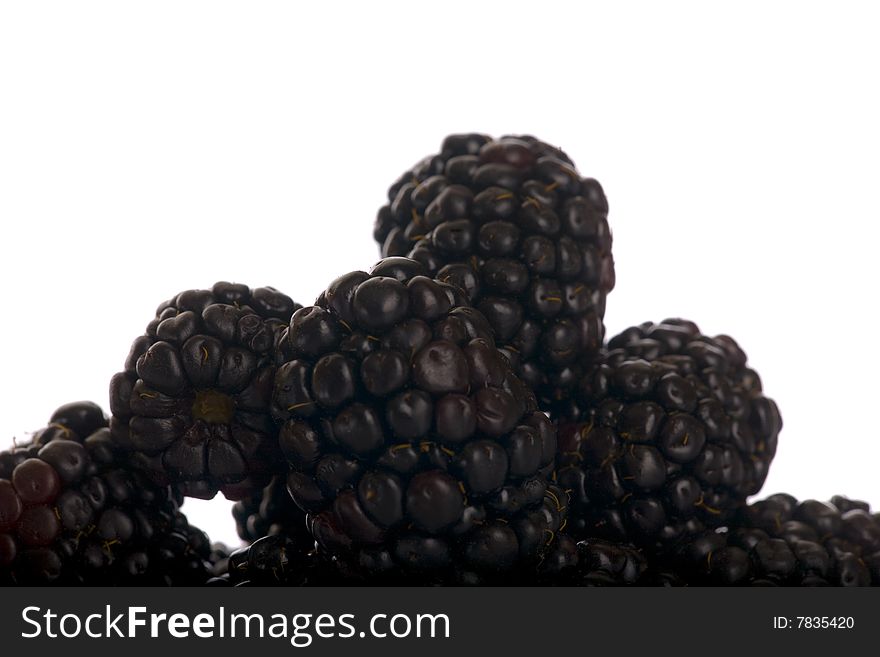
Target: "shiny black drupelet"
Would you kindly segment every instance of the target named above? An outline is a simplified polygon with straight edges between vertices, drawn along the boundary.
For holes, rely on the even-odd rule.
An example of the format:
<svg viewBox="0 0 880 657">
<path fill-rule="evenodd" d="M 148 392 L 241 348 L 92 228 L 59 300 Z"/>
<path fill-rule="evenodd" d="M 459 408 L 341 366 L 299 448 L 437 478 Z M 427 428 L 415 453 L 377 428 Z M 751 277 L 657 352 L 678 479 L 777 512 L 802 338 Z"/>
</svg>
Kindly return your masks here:
<svg viewBox="0 0 880 657">
<path fill-rule="evenodd" d="M 568 530 L 576 538 L 599 537 L 662 549 L 689 534 L 722 524 L 761 488 L 773 458 L 782 421 L 775 402 L 764 396 L 758 374 L 746 366 L 746 355 L 729 336 L 705 337 L 691 321 L 667 320 L 659 324 L 648 323 L 628 329 L 610 340 L 598 363 L 585 375 L 571 404 L 557 409 L 559 426 L 558 483 L 571 494 Z"/>
<path fill-rule="evenodd" d="M 145 334 L 134 341 L 124 369 L 111 380 L 110 392 L 113 436 L 119 444 L 132 452 L 133 461 L 157 483 L 175 485 L 186 495 L 209 499 L 219 491 L 233 501 L 258 491 L 268 482 L 281 460 L 277 447 L 277 432 L 268 412 L 274 371 L 273 354 L 280 335 L 299 305 L 272 287 L 250 289 L 244 285 L 219 282 L 209 290 L 186 290 L 158 308 L 155 319 L 149 323 Z"/>
<path fill-rule="evenodd" d="M 282 360 L 275 375 L 273 411 L 281 426 L 280 445 L 291 466 L 287 487 L 298 505 L 309 514 L 310 528 L 319 546 L 367 577 L 443 577 L 474 582 L 510 571 L 536 558 L 564 521 L 565 495 L 549 482 L 556 445 L 555 428 L 537 408 L 533 393 L 515 376 L 494 344 L 486 318 L 468 305 L 458 288 L 430 279 L 423 264 L 403 258 L 387 258 L 369 272 L 351 272 L 334 281 L 312 307 L 297 310 L 281 343 Z"/>
<path fill-rule="evenodd" d="M 169 487 L 157 487 L 127 464 L 126 455 L 113 444 L 103 412 L 94 404 L 80 401 L 57 410 L 48 426 L 35 433 L 29 443 L 0 453 L 0 585 L 201 585 L 207 580 L 210 545 L 204 533 L 190 525 L 179 510 L 180 500 Z"/>
<path fill-rule="evenodd" d="M 388 204 L 379 210 L 374 233 L 384 256 L 408 256 L 424 263 L 430 275 L 462 287 L 493 328 L 497 344 L 514 366 L 515 372 L 534 389 L 542 406 L 564 397 L 603 342 L 605 297 L 615 284 L 606 196 L 596 179 L 582 178 L 564 152 L 529 136 L 507 136 L 496 140 L 481 134 L 449 135 L 443 142 L 440 153 L 426 158 L 406 173 L 388 190 Z"/>
</svg>

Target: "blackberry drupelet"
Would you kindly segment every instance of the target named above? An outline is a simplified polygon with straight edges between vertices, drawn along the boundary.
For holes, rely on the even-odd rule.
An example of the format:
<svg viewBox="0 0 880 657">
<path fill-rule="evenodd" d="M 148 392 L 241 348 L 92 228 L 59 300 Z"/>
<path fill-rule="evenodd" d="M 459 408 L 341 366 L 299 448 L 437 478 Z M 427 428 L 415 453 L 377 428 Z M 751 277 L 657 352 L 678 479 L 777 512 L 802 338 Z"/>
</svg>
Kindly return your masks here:
<svg viewBox="0 0 880 657">
<path fill-rule="evenodd" d="M 286 488 L 286 475 L 279 475 L 272 478 L 263 490 L 235 503 L 232 511 L 239 537 L 250 544 L 266 535 L 284 534 L 299 542 L 313 542 L 306 523 L 306 514 L 296 505 Z"/>
<path fill-rule="evenodd" d="M 15 447 L 43 446 L 55 438 L 70 439 L 82 442 L 83 437 L 87 437 L 100 429 L 108 426 L 108 420 L 102 408 L 94 402 L 88 401 L 79 401 L 65 404 L 58 408 L 52 415 L 46 427 L 40 429 L 29 436 L 25 441 L 15 441 Z M 11 451 L 5 456 L 10 459 Z"/>
<path fill-rule="evenodd" d="M 102 413 L 100 418 L 79 416 L 82 423 L 65 416 L 63 426 L 53 415 L 54 422 L 36 434 L 28 446 L 0 452 L 0 584 L 40 585 L 197 585 L 205 583 L 210 546 L 205 534 L 189 525 L 171 488 L 152 485 L 143 475 L 129 468 L 125 456 L 114 444 Z M 87 435 L 73 432 L 73 426 L 82 432 L 99 427 Z M 65 434 L 45 440 L 57 430 Z"/>
<path fill-rule="evenodd" d="M 513 364 L 515 372 L 536 391 L 542 406 L 566 397 L 584 367 L 600 349 L 604 334 L 605 299 L 615 283 L 611 233 L 607 221 L 608 204 L 599 182 L 579 175 L 571 161 L 562 151 L 529 136 L 506 136 L 496 140 L 481 134 L 448 135 L 437 155 L 429 156 L 401 176 L 388 192 L 389 204 L 379 209 L 374 234 L 384 256 L 408 256 L 423 263 L 431 276 L 461 286 L 492 326 L 498 346 Z"/>
<path fill-rule="evenodd" d="M 610 340 L 598 361 L 584 377 L 569 408 L 559 410 L 558 484 L 570 492 L 569 532 L 577 538 L 598 537 L 661 548 L 685 536 L 722 524 L 764 484 L 782 423 L 776 404 L 763 395 L 759 375 L 746 365 L 746 356 L 730 336 L 705 337 L 693 322 L 669 319 L 659 324 L 647 323 L 628 329 Z"/>
<path fill-rule="evenodd" d="M 113 437 L 133 453 L 133 461 L 158 484 L 174 484 L 186 495 L 209 499 L 219 491 L 233 501 L 264 487 L 281 461 L 277 448 L 277 434 L 268 412 L 274 370 L 272 362 L 277 339 L 299 305 L 272 287 L 250 288 L 220 281 L 210 290 L 187 290 L 160 306 L 145 334 L 135 340 L 123 371 L 113 377 L 110 388 Z"/>
<path fill-rule="evenodd" d="M 296 503 L 309 514 L 309 526 L 319 545 L 365 576 L 441 577 L 450 572 L 462 581 L 483 580 L 538 558 L 538 553 L 564 522 L 565 495 L 548 481 L 557 442 L 553 425 L 537 408 L 533 394 L 513 373 L 495 345 L 486 318 L 468 305 L 458 288 L 430 279 L 423 264 L 404 258 L 387 258 L 369 272 L 351 272 L 334 281 L 312 307 L 296 311 L 280 345 L 283 362 L 276 371 L 272 410 L 281 425 L 279 443 L 292 468 L 286 484 Z"/>
<path fill-rule="evenodd" d="M 89 401 L 79 401 L 65 404 L 56 409 L 49 420 L 48 427 L 34 436 L 34 442 L 38 444 L 44 444 L 56 435 L 47 429 L 59 429 L 71 431 L 79 436 L 88 436 L 101 428 L 108 426 L 108 421 L 103 409 L 96 403 Z"/>
<path fill-rule="evenodd" d="M 833 504 L 810 500 L 799 502 L 790 495 L 778 494 L 746 507 L 723 529 L 705 532 L 682 543 L 665 560 L 686 583 L 700 585 L 825 586 L 861 586 L 880 585 L 880 523 L 863 506 L 842 511 Z"/>
</svg>

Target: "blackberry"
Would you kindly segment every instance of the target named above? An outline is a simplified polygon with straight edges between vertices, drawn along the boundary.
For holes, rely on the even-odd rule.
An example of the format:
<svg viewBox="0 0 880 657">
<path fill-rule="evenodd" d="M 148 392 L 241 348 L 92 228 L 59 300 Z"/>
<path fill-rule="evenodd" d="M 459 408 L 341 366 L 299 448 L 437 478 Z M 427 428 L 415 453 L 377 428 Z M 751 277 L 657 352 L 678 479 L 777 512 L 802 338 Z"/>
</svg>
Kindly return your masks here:
<svg viewBox="0 0 880 657">
<path fill-rule="evenodd" d="M 577 543 L 567 534 L 559 534 L 547 551 L 536 572 L 536 583 L 541 585 L 562 586 L 619 586 L 643 584 L 650 573 L 648 559 L 642 551 L 633 545 L 616 543 L 598 539 L 589 539 Z"/>
<path fill-rule="evenodd" d="M 35 585 L 193 585 L 205 583 L 210 546 L 203 532 L 190 526 L 179 510 L 179 500 L 170 488 L 159 488 L 128 467 L 125 457 L 116 447 L 107 427 L 100 427 L 88 435 L 79 435 L 67 426 L 86 431 L 107 421 L 103 416 L 100 422 L 94 417 L 80 423 L 68 420 L 63 437 L 42 440 L 62 424 L 57 421 L 37 433 L 30 445 L 0 452 L 0 583 Z"/>
<path fill-rule="evenodd" d="M 370 272 L 351 272 L 334 281 L 313 306 L 296 311 L 279 346 L 283 361 L 276 371 L 272 410 L 281 424 L 279 443 L 292 468 L 286 484 L 297 505 L 307 513 L 311 531 L 320 546 L 367 575 L 434 576 L 446 570 L 466 579 L 489 577 L 536 558 L 538 550 L 564 522 L 564 494 L 548 482 L 557 442 L 553 425 L 537 408 L 533 393 L 515 376 L 493 342 L 491 329 L 482 314 L 468 305 L 459 289 L 427 277 L 424 265 L 403 257 L 381 260 Z"/>
<path fill-rule="evenodd" d="M 260 538 L 249 546 L 241 548 L 229 554 L 226 560 L 227 571 L 218 575 L 218 581 L 212 581 L 212 585 L 251 586 L 323 586 L 343 584 L 331 557 L 315 549 L 312 541 L 303 542 L 283 534 L 276 534 Z"/>
<path fill-rule="evenodd" d="M 459 134 L 446 137 L 438 154 L 427 157 L 401 176 L 388 191 L 388 204 L 379 209 L 374 232 L 383 256 L 408 256 L 425 264 L 430 275 L 462 287 L 493 328 L 498 346 L 513 364 L 515 372 L 537 392 L 542 405 L 567 397 L 583 366 L 599 351 L 604 335 L 605 300 L 615 283 L 611 233 L 607 221 L 608 203 L 598 181 L 580 176 L 571 160 L 560 150 L 529 136 L 506 136 L 496 140 L 481 134 Z"/>
<path fill-rule="evenodd" d="M 880 585 L 880 523 L 870 515 L 866 504 L 842 512 L 834 504 L 810 500 L 799 502 L 791 496 L 779 494 L 745 507 L 725 528 L 705 532 L 680 544 L 667 561 L 686 583 L 701 585 L 825 586 L 859 586 Z"/>
<path fill-rule="evenodd" d="M 272 478 L 263 490 L 235 503 L 232 511 L 239 537 L 246 542 L 251 543 L 267 535 L 284 534 L 300 542 L 310 542 L 311 538 L 306 523 L 306 515 L 294 502 L 286 489 L 286 475 L 279 475 Z"/>
<path fill-rule="evenodd" d="M 873 514 L 868 503 L 836 495 L 828 502 L 809 500 L 799 502 L 791 495 L 777 494 L 755 503 L 741 511 L 737 520 L 739 524 L 760 529 L 774 537 L 784 539 L 792 543 L 803 540 L 821 543 L 836 562 L 837 570 L 831 573 L 840 578 L 840 583 L 845 583 L 849 577 L 862 584 L 865 577 L 860 565 L 868 569 L 872 585 L 880 585 L 880 518 Z"/>
<path fill-rule="evenodd" d="M 661 547 L 709 527 L 719 526 L 761 488 L 774 455 L 782 422 L 775 402 L 763 395 L 758 373 L 746 366 L 746 355 L 728 335 L 711 338 L 701 335 L 696 324 L 682 320 L 667 320 L 659 324 L 647 323 L 628 329 L 610 340 L 598 361 L 583 378 L 570 407 L 559 411 L 559 452 L 557 458 L 557 479 L 571 494 L 569 530 L 575 538 L 599 537 Z"/>
<path fill-rule="evenodd" d="M 113 377 L 110 388 L 113 436 L 133 453 L 133 461 L 159 484 L 176 484 L 185 495 L 209 499 L 219 491 L 233 501 L 262 488 L 269 480 L 278 461 L 277 436 L 268 411 L 273 376 L 272 355 L 279 335 L 299 305 L 272 287 L 250 288 L 220 281 L 210 290 L 187 290 L 160 306 L 145 334 L 134 341 L 123 371 Z"/>
</svg>

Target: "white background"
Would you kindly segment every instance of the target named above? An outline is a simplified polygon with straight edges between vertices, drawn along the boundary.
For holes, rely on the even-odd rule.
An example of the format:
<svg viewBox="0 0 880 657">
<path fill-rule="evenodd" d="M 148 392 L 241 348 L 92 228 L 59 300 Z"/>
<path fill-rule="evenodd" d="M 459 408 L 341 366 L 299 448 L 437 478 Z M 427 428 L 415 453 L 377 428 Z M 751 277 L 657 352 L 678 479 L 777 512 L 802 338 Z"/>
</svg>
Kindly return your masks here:
<svg viewBox="0 0 880 657">
<path fill-rule="evenodd" d="M 618 285 L 608 302 L 607 325 L 611 334 L 637 322 L 685 315 L 710 334 L 729 333 L 739 340 L 784 414 L 780 448 L 764 492 L 788 491 L 800 497 L 826 498 L 840 491 L 880 505 L 878 391 L 876 226 L 880 218 L 879 23 L 865 2 L 769 2 L 707 3 L 563 2 L 322 3 L 319 9 L 292 2 L 3 2 L 0 17 L 0 217 L 2 223 L 0 359 L 0 447 L 42 425 L 56 405 L 87 398 L 107 406 L 107 384 L 160 302 L 187 287 L 207 287 L 221 279 L 279 288 L 307 304 L 337 275 L 373 264 L 372 220 L 390 182 L 451 132 L 530 133 L 566 149 L 584 174 L 598 177 L 609 195 Z M 186 502 L 191 518 L 218 540 L 236 541 L 227 503 L 218 498 L 209 503 Z"/>
</svg>

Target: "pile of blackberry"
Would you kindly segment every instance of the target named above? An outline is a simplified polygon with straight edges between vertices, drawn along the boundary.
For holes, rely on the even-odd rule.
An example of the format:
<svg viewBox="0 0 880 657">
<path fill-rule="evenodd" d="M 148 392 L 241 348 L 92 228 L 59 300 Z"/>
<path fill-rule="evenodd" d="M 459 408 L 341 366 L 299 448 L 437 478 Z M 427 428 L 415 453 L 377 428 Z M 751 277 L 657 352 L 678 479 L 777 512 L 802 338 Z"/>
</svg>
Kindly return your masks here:
<svg viewBox="0 0 880 657">
<path fill-rule="evenodd" d="M 110 420 L 98 403 L 76 402 L 57 408 L 46 426 L 0 454 L 0 585 L 400 586 L 405 585 L 640 586 L 768 585 L 779 586 L 880 585 L 880 518 L 866 503 L 837 496 L 827 503 L 779 494 L 748 503 L 761 490 L 776 452 L 782 417 L 736 340 L 726 335 L 706 336 L 688 319 L 636 325 L 605 341 L 605 302 L 616 281 L 607 200 L 599 182 L 581 176 L 565 152 L 530 136 L 454 134 L 392 184 L 373 228 L 384 258 L 367 271 L 355 269 L 331 282 L 311 306 L 303 307 L 276 289 L 223 282 L 181 292 L 159 306 L 109 385 Z M 241 545 L 214 544 L 180 512 L 186 497 L 213 499 L 219 492 L 234 503 L 232 517 Z"/>
</svg>

